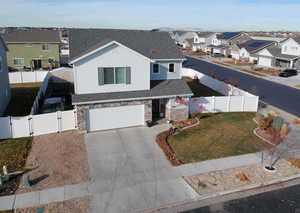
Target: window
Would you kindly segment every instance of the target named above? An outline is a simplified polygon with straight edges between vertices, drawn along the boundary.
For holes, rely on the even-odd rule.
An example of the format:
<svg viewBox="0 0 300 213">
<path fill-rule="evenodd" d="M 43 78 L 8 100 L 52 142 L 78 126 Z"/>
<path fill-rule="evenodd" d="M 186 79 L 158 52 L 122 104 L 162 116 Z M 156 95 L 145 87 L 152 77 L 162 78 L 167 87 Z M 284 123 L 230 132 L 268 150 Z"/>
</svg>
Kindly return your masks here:
<svg viewBox="0 0 300 213">
<path fill-rule="evenodd" d="M 2 56 L 0 56 L 0 72 L 4 71 L 3 70 L 3 67 Z"/>
<path fill-rule="evenodd" d="M 110 84 L 130 84 L 131 82 L 131 71 L 130 67 L 105 67 L 103 68 L 98 68 L 98 77 L 99 85 Z"/>
<path fill-rule="evenodd" d="M 49 44 L 42 44 L 42 50 L 46 51 L 49 50 Z"/>
<path fill-rule="evenodd" d="M 175 71 L 174 66 L 174 64 L 169 64 L 169 72 L 174 72 Z"/>
<path fill-rule="evenodd" d="M 31 43 L 27 43 L 26 42 L 25 47 L 32 47 L 32 44 Z"/>
<path fill-rule="evenodd" d="M 16 65 L 23 65 L 24 63 L 24 58 L 14 58 L 13 62 L 15 66 Z"/>
<path fill-rule="evenodd" d="M 153 73 L 159 73 L 159 64 L 153 64 Z"/>
</svg>

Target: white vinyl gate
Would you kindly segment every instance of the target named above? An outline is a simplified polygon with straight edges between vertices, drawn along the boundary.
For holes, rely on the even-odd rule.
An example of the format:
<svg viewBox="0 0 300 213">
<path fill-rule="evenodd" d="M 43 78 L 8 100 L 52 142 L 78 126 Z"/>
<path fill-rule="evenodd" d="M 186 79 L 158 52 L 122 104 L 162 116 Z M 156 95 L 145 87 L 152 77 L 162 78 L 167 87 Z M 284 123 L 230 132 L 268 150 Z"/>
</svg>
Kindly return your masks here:
<svg viewBox="0 0 300 213">
<path fill-rule="evenodd" d="M 94 109 L 90 109 L 89 111 L 88 126 L 88 130 L 91 131 L 104 130 L 120 128 L 135 126 L 144 125 L 144 105 L 129 105 L 131 106 L 111 107 Z"/>
</svg>

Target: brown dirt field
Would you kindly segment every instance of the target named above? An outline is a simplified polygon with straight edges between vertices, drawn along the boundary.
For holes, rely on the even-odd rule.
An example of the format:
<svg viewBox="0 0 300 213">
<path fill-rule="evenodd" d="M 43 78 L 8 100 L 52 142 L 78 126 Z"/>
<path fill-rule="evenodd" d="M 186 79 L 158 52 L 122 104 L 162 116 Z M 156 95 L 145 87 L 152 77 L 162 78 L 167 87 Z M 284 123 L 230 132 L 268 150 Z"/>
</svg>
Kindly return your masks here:
<svg viewBox="0 0 300 213">
<path fill-rule="evenodd" d="M 23 209 L 19 209 L 15 210 L 15 213 L 36 213 L 37 209 L 39 208 L 43 208 L 45 209 L 44 213 L 88 213 L 88 210 L 91 199 L 91 196 L 86 196 L 86 197 L 75 199 L 70 200 L 62 202 L 51 203 L 46 205 L 35 207 Z"/>
<path fill-rule="evenodd" d="M 27 159 L 25 169 L 33 169 L 26 174 L 30 176 L 30 181 L 34 183 L 32 187 L 28 188 L 24 188 L 23 177 L 20 186 L 16 193 L 28 192 L 61 186 L 69 184 L 75 184 L 90 181 L 90 174 L 86 149 L 84 141 L 84 134 L 82 134 L 77 131 L 69 131 L 67 132 L 38 136 L 34 137 L 31 150 Z"/>
</svg>

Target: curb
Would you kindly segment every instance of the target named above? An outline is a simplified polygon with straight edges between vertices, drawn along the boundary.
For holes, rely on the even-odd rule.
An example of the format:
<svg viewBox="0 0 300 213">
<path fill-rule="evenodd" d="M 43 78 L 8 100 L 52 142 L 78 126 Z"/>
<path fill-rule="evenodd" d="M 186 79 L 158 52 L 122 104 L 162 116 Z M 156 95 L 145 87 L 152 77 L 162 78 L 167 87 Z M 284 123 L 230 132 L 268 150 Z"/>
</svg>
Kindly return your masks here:
<svg viewBox="0 0 300 213">
<path fill-rule="evenodd" d="M 171 204 L 154 209 L 146 210 L 142 211 L 145 213 L 157 212 L 170 209 L 171 208 L 181 207 L 185 206 L 204 200 L 208 199 L 227 195 L 235 193 L 240 192 L 251 190 L 257 188 L 270 186 L 275 184 L 279 184 L 290 181 L 300 178 L 300 174 L 295 175 L 279 179 L 276 179 L 261 183 L 253 184 L 248 185 L 229 190 L 224 191 L 220 192 L 216 192 L 205 196 L 199 196 L 198 198 L 190 200 L 191 201 L 185 201 Z"/>
</svg>

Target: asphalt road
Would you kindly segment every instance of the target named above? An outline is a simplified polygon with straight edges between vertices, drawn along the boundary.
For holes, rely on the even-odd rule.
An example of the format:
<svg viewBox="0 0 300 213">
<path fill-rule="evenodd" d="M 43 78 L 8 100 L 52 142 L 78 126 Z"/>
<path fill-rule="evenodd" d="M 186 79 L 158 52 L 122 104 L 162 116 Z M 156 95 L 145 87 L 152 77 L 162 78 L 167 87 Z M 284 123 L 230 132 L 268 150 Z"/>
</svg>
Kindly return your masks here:
<svg viewBox="0 0 300 213">
<path fill-rule="evenodd" d="M 210 75 L 212 71 L 216 71 L 217 75 L 217 79 L 221 80 L 228 79 L 238 80 L 239 82 L 238 87 L 242 89 L 260 96 L 260 100 L 264 101 L 266 103 L 274 106 L 280 109 L 300 117 L 300 90 L 270 81 L 249 75 L 227 68 L 220 66 L 198 59 L 187 57 L 187 61 L 184 63 L 184 67 L 191 68 L 196 70 L 207 75 Z"/>
<path fill-rule="evenodd" d="M 184 212 L 182 213 L 300 213 L 300 185 L 274 191 L 267 192 L 262 194 L 252 196 L 236 200 L 229 201 L 208 206 L 197 209 Z"/>
</svg>

